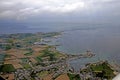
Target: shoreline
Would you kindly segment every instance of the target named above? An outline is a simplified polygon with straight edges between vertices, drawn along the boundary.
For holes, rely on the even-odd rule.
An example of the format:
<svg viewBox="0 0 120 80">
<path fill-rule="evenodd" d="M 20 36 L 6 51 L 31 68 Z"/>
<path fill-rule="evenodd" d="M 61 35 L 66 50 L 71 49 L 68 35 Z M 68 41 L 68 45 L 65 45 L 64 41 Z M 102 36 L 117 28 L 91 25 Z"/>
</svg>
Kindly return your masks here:
<svg viewBox="0 0 120 80">
<path fill-rule="evenodd" d="M 17 75 L 22 74 L 22 78 L 26 77 L 27 79 L 28 77 L 29 76 L 25 74 L 25 71 L 29 73 L 32 72 L 35 74 L 37 74 L 42 71 L 46 70 L 46 71 L 50 70 L 54 68 L 56 68 L 57 69 L 53 70 L 55 72 L 55 76 L 64 72 L 70 72 L 67 70 L 72 68 L 72 65 L 68 62 L 75 61 L 82 59 L 90 59 L 95 56 L 97 55 L 92 52 L 87 50 L 84 54 L 73 54 L 65 53 L 61 51 L 57 50 L 57 47 L 59 47 L 55 45 L 43 44 L 41 38 L 55 38 L 55 39 L 59 37 L 58 34 L 60 33 L 56 32 L 58 33 L 51 32 L 53 33 L 45 33 L 27 34 L 12 34 L 4 36 L 3 40 L 5 42 L 2 43 L 8 43 L 10 44 L 7 49 L 3 47 L 3 49 L 7 54 L 5 60 L 8 59 L 8 61 L 5 61 L 3 65 L 4 66 L 14 66 L 17 74 L 14 75 Z M 10 41 L 6 42 L 4 40 L 6 40 L 6 36 L 8 40 L 10 39 Z M 19 42 L 19 45 L 16 45 L 17 41 Z M 2 45 L 6 46 L 9 44 L 4 44 Z M 4 64 L 9 64 L 8 63 L 13 65 L 6 65 Z M 81 65 L 80 63 L 77 65 Z M 19 74 L 19 70 L 21 71 Z M 79 67 L 78 67 L 79 69 L 81 68 Z M 20 77 L 19 75 L 18 78 Z M 33 43 L 32 41 L 33 39 Z M 37 60 L 37 64 L 36 62 Z M 90 64 L 92 64 L 91 62 Z M 86 65 L 85 63 L 84 65 Z M 74 66 L 76 66 L 75 64 Z M 41 36 L 42 34 L 42 37 Z M 57 37 L 54 37 L 55 36 Z M 35 43 L 37 44 L 34 44 Z M 9 48 L 10 47 L 12 48 Z M 87 63 L 88 65 L 88 62 Z M 73 69 L 74 71 L 74 68 Z M 29 70 L 30 69 L 32 70 Z"/>
</svg>

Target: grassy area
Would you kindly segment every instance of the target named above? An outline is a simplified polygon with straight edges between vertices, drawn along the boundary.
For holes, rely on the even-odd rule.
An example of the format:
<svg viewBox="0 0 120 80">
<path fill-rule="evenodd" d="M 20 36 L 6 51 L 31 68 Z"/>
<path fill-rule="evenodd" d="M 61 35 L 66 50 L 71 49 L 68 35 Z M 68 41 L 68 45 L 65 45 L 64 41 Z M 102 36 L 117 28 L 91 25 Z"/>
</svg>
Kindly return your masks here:
<svg viewBox="0 0 120 80">
<path fill-rule="evenodd" d="M 102 71 L 103 70 L 103 66 L 100 64 L 98 65 L 91 65 L 91 69 L 94 71 Z"/>
<path fill-rule="evenodd" d="M 14 72 L 15 70 L 15 69 L 12 64 L 5 64 L 0 67 L 0 72 Z"/>
<path fill-rule="evenodd" d="M 35 58 L 38 62 L 42 62 L 43 61 L 41 57 L 42 56 L 39 56 Z"/>
<path fill-rule="evenodd" d="M 25 69 L 27 69 L 31 68 L 31 67 L 27 62 L 26 64 L 22 64 Z"/>
<path fill-rule="evenodd" d="M 6 53 L 5 58 L 11 58 L 11 55 L 7 54 Z"/>
<path fill-rule="evenodd" d="M 21 59 L 23 63 L 25 63 L 29 61 L 29 59 L 27 58 L 23 58 Z"/>
<path fill-rule="evenodd" d="M 71 74 L 69 73 L 67 74 L 70 80 L 81 80 L 78 74 Z"/>
<path fill-rule="evenodd" d="M 54 52 L 54 48 L 52 51 L 51 47 L 52 48 L 54 47 L 49 46 L 47 47 L 43 50 L 39 51 L 40 55 L 35 58 L 38 62 L 41 62 L 45 60 L 46 61 L 54 61 L 61 58 L 61 57 L 64 58 L 65 56 L 65 55 L 55 50 Z"/>
<path fill-rule="evenodd" d="M 29 56 L 33 54 L 32 52 L 28 52 L 23 55 L 28 56 Z"/>
<path fill-rule="evenodd" d="M 6 45 L 5 48 L 5 50 L 9 50 L 13 47 L 10 45 Z"/>
<path fill-rule="evenodd" d="M 46 77 L 44 76 L 48 75 L 49 72 L 47 71 L 43 71 L 41 72 L 40 72 L 36 75 L 40 77 Z"/>
<path fill-rule="evenodd" d="M 28 56 L 32 55 L 34 51 L 33 52 L 32 48 L 28 48 L 26 49 L 27 51 L 24 55 Z"/>
<path fill-rule="evenodd" d="M 92 72 L 93 71 L 96 75 L 97 77 L 101 77 L 109 79 L 108 80 L 114 77 L 115 76 L 113 72 L 115 72 L 110 68 L 108 63 L 104 62 L 105 63 L 95 65 L 91 65 Z"/>
<path fill-rule="evenodd" d="M 23 63 L 22 62 L 22 66 L 26 69 L 31 68 L 31 67 L 28 62 L 30 60 L 27 58 L 23 58 L 21 59 Z"/>
<path fill-rule="evenodd" d="M 42 53 L 41 57 L 49 57 L 50 62 L 51 61 L 56 60 L 56 54 L 55 53 L 50 51 L 47 49 L 45 50 L 43 50 Z"/>
</svg>

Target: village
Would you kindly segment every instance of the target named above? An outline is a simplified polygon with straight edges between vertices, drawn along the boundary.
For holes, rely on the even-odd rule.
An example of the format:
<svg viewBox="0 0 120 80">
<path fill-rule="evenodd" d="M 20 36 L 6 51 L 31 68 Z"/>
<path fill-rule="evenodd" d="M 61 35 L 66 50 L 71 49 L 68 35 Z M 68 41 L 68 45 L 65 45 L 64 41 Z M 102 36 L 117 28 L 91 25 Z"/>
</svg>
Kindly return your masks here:
<svg viewBox="0 0 120 80">
<path fill-rule="evenodd" d="M 56 50 L 55 46 L 51 46 L 40 40 L 48 37 L 55 37 L 55 39 L 57 35 L 60 35 L 60 33 L 54 32 L 52 33 L 38 33 L 34 34 L 30 33 L 14 34 L 8 35 L 0 35 L 0 53 L 1 57 L 0 66 L 0 75 L 3 80 L 62 80 L 60 79 L 69 80 L 101 80 L 105 79 L 110 80 L 116 75 L 117 75 L 117 71 L 113 70 L 112 68 L 107 61 L 102 61 L 95 63 L 90 63 L 84 66 L 86 67 L 83 68 L 79 68 L 81 69 L 77 72 L 69 65 L 69 61 L 71 60 L 83 58 L 90 58 L 94 56 L 95 56 L 95 54 L 88 50 L 84 53 L 86 54 L 69 55 L 69 54 L 62 53 Z"/>
</svg>

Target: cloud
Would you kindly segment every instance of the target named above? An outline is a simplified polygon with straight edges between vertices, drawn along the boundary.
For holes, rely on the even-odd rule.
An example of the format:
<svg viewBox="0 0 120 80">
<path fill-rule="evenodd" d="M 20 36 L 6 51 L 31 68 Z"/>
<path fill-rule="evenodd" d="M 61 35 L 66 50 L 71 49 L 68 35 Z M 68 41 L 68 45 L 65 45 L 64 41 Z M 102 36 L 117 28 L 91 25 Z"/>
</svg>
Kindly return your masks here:
<svg viewBox="0 0 120 80">
<path fill-rule="evenodd" d="M 0 17 L 9 17 L 7 16 L 11 17 L 9 16 L 13 17 L 17 17 L 15 16 L 13 16 L 13 12 L 15 15 L 15 12 L 18 17 L 20 16 L 20 17 L 24 15 L 26 16 L 29 15 L 34 15 L 46 12 L 61 13 L 65 13 L 74 11 L 78 9 L 79 8 L 85 7 L 84 6 L 84 2 L 78 1 L 80 2 L 76 1 L 72 0 L 73 1 L 69 1 L 59 0 L 61 1 L 53 0 L 4 0 L 0 1 L 1 8 L 0 9 L 1 10 L 0 13 Z"/>
<path fill-rule="evenodd" d="M 88 14 L 93 13 L 99 13 L 101 11 L 105 11 L 101 14 L 106 13 L 107 13 L 106 10 L 115 11 L 114 14 L 117 15 L 115 14 L 119 15 L 120 11 L 115 9 L 120 7 L 119 5 L 120 1 L 118 0 L 99 0 L 101 1 L 97 0 L 0 0 L 0 18 L 8 18 L 23 19 L 34 16 L 38 15 L 51 14 L 57 14 L 62 15 L 76 13 Z M 110 7 L 111 6 L 113 7 Z"/>
</svg>

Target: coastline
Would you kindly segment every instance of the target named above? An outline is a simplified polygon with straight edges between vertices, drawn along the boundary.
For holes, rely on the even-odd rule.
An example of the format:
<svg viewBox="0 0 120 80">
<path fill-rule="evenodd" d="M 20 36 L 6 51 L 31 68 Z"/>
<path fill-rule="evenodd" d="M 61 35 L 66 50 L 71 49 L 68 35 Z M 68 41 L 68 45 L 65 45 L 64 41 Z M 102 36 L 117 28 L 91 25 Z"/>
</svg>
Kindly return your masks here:
<svg viewBox="0 0 120 80">
<path fill-rule="evenodd" d="M 19 74 L 22 74 L 22 78 L 26 77 L 27 78 L 29 77 L 25 74 L 24 70 L 29 73 L 31 73 L 31 72 L 36 75 L 45 70 L 49 71 L 48 72 L 54 68 L 56 69 L 52 71 L 54 72 L 53 78 L 59 75 L 60 75 L 65 72 L 65 73 L 69 73 L 70 72 L 69 69 L 75 71 L 75 68 L 72 67 L 70 63 L 70 62 L 85 59 L 90 59 L 95 56 L 97 55 L 90 51 L 87 51 L 83 54 L 71 54 L 62 52 L 57 50 L 57 46 L 55 45 L 50 45 L 45 42 L 45 44 L 43 44 L 44 41 L 40 39 L 49 38 L 55 38 L 55 39 L 59 37 L 58 34 L 59 33 L 45 33 L 29 34 L 25 34 L 21 33 L 23 34 L 11 34 L 8 36 L 3 36 L 6 38 L 7 37 L 8 41 L 4 42 L 5 43 L 9 43 L 9 46 L 5 44 L 4 45 L 6 48 L 3 47 L 3 49 L 6 53 L 7 56 L 6 56 L 4 60 L 5 60 L 3 65 L 1 66 L 5 66 L 7 67 L 12 66 L 10 67 L 14 70 L 15 67 L 15 71 L 12 71 L 13 72 L 15 72 L 18 77 L 16 78 L 20 78 Z M 17 41 L 19 41 L 19 45 L 17 44 L 16 46 Z M 84 67 L 78 67 L 80 69 Z M 41 34 L 43 36 L 40 38 Z M 77 65 L 81 65 L 80 63 Z M 3 69 L 3 68 L 1 70 L 5 71 Z M 10 70 L 9 72 L 11 73 L 11 71 Z M 82 64 L 85 65 L 87 64 Z M 33 43 L 32 41 L 33 39 Z M 93 64 L 92 62 L 91 64 Z M 75 64 L 74 66 L 76 66 Z M 3 39 L 4 41 L 4 38 Z M 88 62 L 87 63 L 88 65 Z"/>
</svg>

